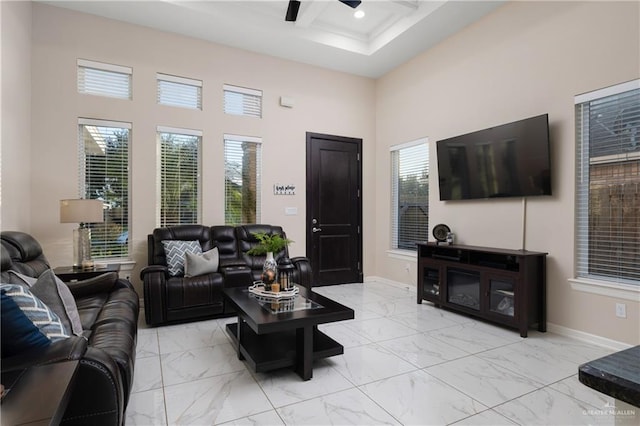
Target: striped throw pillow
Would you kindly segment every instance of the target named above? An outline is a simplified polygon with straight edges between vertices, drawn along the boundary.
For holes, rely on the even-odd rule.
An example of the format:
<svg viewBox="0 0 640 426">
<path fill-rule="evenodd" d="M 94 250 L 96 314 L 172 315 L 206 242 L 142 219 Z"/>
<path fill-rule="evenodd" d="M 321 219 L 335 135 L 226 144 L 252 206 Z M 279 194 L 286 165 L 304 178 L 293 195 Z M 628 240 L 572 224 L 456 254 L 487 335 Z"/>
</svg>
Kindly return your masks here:
<svg viewBox="0 0 640 426">
<path fill-rule="evenodd" d="M 184 275 L 185 252 L 188 252 L 194 254 L 202 254 L 202 249 L 199 242 L 200 241 L 164 240 L 162 242 L 165 252 L 169 274 L 172 276 Z"/>
<path fill-rule="evenodd" d="M 53 342 L 69 337 L 67 331 L 57 315 L 26 288 L 20 285 L 12 284 L 0 284 L 0 288 L 5 291 L 6 296 L 10 296 L 31 321 L 36 325 L 41 332 Z"/>
</svg>

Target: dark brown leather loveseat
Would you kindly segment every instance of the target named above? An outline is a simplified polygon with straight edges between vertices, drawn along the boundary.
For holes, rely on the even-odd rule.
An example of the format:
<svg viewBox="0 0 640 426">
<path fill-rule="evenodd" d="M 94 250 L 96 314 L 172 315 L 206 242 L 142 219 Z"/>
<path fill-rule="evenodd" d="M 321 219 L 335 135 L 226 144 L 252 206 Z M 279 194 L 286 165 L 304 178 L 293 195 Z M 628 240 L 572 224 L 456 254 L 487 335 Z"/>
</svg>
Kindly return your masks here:
<svg viewBox="0 0 640 426">
<path fill-rule="evenodd" d="M 61 421 L 61 425 L 122 425 L 133 381 L 139 307 L 139 297 L 130 282 L 119 278 L 114 271 L 88 280 L 67 283 L 75 301 L 82 326 L 82 335 L 73 335 L 66 339 L 55 341 L 45 348 L 3 358 L 1 367 L 3 374 L 32 366 L 68 360 L 79 360 L 79 366 L 74 379 L 68 405 Z M 39 276 L 50 267 L 39 243 L 29 234 L 13 231 L 5 231 L 1 234 L 1 277 L 3 283 L 10 283 L 15 277 L 10 270 L 35 278 Z M 31 409 L 37 409 L 38 401 L 33 401 L 34 405 Z M 44 393 L 41 398 L 48 398 Z"/>
<path fill-rule="evenodd" d="M 254 233 L 279 234 L 286 237 L 282 227 L 260 224 L 233 226 L 180 225 L 155 229 L 148 237 L 148 266 L 141 271 L 141 276 L 144 286 L 144 298 L 145 318 L 148 325 L 156 325 L 232 315 L 234 311 L 225 303 L 222 291 L 224 287 L 249 286 L 254 281 L 260 279 L 265 256 L 253 256 L 246 253 L 258 243 Z M 174 276 L 169 274 L 163 240 L 198 241 L 203 252 L 218 248 L 219 256 L 219 271 L 196 276 L 186 277 L 182 274 Z M 291 259 L 295 267 L 293 274 L 293 281 L 301 286 L 311 287 L 311 271 L 309 260 L 304 257 L 295 257 Z M 277 261 L 289 256 L 287 247 L 273 256 Z"/>
</svg>

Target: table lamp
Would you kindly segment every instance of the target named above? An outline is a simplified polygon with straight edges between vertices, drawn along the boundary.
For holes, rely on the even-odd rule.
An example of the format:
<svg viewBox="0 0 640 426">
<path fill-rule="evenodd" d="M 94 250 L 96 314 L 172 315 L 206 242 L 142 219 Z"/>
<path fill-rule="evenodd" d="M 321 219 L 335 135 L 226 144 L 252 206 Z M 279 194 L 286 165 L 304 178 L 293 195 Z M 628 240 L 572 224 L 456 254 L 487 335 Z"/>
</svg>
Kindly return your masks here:
<svg viewBox="0 0 640 426">
<path fill-rule="evenodd" d="M 73 267 L 79 269 L 89 269 L 94 266 L 91 256 L 91 231 L 87 224 L 104 222 L 103 207 L 103 201 L 95 199 L 65 199 L 60 201 L 60 223 L 79 223 L 79 227 L 73 231 Z"/>
</svg>

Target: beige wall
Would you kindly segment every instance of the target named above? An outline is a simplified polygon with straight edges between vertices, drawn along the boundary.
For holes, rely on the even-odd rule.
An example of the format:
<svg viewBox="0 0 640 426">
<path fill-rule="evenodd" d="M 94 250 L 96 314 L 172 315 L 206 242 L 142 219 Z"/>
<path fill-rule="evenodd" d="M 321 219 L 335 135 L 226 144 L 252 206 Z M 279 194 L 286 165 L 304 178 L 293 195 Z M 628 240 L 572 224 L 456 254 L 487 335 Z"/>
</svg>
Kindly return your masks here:
<svg viewBox="0 0 640 426">
<path fill-rule="evenodd" d="M 142 295 L 137 269 L 146 265 L 147 235 L 155 228 L 156 184 L 156 125 L 203 130 L 203 224 L 224 224 L 223 198 L 224 194 L 223 133 L 263 137 L 262 222 L 282 225 L 295 243 L 291 246 L 292 255 L 303 255 L 305 251 L 305 131 L 363 138 L 364 182 L 373 180 L 375 147 L 374 123 L 375 93 L 373 80 L 247 52 L 202 41 L 40 4 L 33 4 L 33 126 L 32 149 L 39 154 L 34 156 L 32 166 L 33 187 L 31 193 L 31 230 L 40 239 L 53 266 L 71 263 L 71 235 L 73 224 L 59 224 L 58 203 L 60 199 L 76 197 L 78 192 L 77 163 L 77 118 L 82 117 L 132 122 L 131 174 L 132 218 L 130 237 L 137 266 L 131 277 Z M 76 94 L 76 62 L 79 58 L 133 67 L 133 101 Z M 203 112 L 156 105 L 156 72 L 203 80 Z M 263 90 L 263 119 L 257 119 L 226 115 L 222 111 L 222 86 L 226 83 Z M 273 196 L 274 183 L 297 185 L 296 196 Z M 373 211 L 373 187 L 364 190 L 364 211 Z M 278 106 L 280 95 L 295 98 L 295 107 L 291 109 Z M 298 207 L 298 216 L 285 216 L 284 207 Z M 372 231 L 365 236 L 365 246 L 372 246 L 374 235 Z M 365 264 L 372 265 L 373 252 L 369 251 Z M 373 221 L 370 216 L 365 219 L 365 230 Z"/>
<path fill-rule="evenodd" d="M 376 187 L 381 195 L 377 198 L 376 273 L 396 281 L 415 282 L 415 264 L 406 272 L 405 261 L 390 257 L 385 248 L 389 247 L 389 171 L 388 146 L 424 137 L 431 141 L 432 176 L 436 177 L 435 144 L 437 140 L 548 112 L 550 121 L 553 197 L 528 198 L 525 207 L 521 199 L 484 201 L 439 202 L 437 178 L 430 181 L 430 227 L 443 222 L 451 227 L 460 243 L 548 252 L 548 316 L 551 324 L 632 344 L 640 343 L 640 320 L 637 302 L 573 291 L 568 281 L 574 275 L 574 174 L 575 168 L 574 95 L 640 77 L 640 12 L 638 2 L 517 2 L 508 4 L 427 52 L 420 55 L 377 81 L 377 170 Z M 627 303 L 627 319 L 615 318 L 615 302 Z M 523 245 L 523 223 L 526 211 L 526 237 Z"/>
<path fill-rule="evenodd" d="M 0 102 L 1 117 L 0 122 L 1 177 L 0 224 L 2 229 L 21 229 L 29 231 L 30 227 L 30 200 L 29 196 L 31 179 L 31 93 L 31 2 L 9 2 L 1 1 L 0 5 L 1 37 L 1 64 L 0 79 L 2 96 Z"/>
</svg>

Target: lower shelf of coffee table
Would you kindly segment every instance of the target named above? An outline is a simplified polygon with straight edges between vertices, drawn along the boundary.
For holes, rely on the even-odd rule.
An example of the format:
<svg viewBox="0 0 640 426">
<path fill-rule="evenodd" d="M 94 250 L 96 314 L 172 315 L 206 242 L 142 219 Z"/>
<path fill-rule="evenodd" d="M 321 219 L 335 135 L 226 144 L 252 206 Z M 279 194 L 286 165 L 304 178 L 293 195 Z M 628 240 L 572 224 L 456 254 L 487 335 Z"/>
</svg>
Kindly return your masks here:
<svg viewBox="0 0 640 426">
<path fill-rule="evenodd" d="M 242 325 L 242 343 L 240 350 L 245 359 L 256 372 L 264 372 L 294 366 L 296 361 L 296 329 L 273 333 L 258 335 L 245 324 Z M 343 346 L 319 330 L 314 329 L 313 344 L 313 359 L 315 360 L 343 354 L 344 350 Z M 234 345 L 237 345 L 237 323 L 226 324 L 227 331 L 233 341 Z"/>
</svg>

